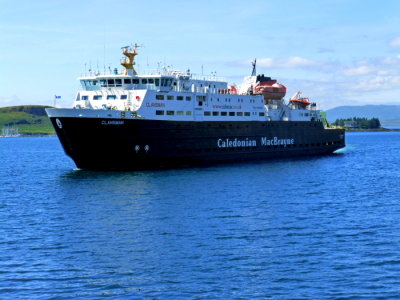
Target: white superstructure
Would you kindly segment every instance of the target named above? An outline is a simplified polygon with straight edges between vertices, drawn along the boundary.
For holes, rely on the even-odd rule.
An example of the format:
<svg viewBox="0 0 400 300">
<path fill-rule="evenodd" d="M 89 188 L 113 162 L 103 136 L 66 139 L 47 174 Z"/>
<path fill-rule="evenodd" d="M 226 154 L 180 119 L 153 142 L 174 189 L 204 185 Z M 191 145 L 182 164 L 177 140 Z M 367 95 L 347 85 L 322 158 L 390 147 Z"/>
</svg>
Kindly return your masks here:
<svg viewBox="0 0 400 300">
<path fill-rule="evenodd" d="M 183 73 L 178 71 L 164 70 L 151 75 L 138 75 L 134 68 L 134 58 L 137 54 L 137 46 L 131 48 L 123 47 L 123 54 L 127 57 L 120 63 L 125 67 L 121 73 L 116 68 L 113 74 L 87 76 L 79 78 L 82 88 L 78 93 L 72 107 L 80 110 L 79 114 L 83 117 L 96 114 L 103 117 L 140 118 L 160 120 L 205 121 L 315 121 L 321 120 L 320 113 L 313 104 L 304 106 L 293 102 L 285 103 L 284 99 L 276 100 L 265 99 L 263 95 L 254 93 L 253 89 L 257 83 L 257 76 L 247 76 L 239 87 L 232 86 L 228 87 L 227 82 L 215 77 L 196 77 L 189 72 Z"/>
</svg>

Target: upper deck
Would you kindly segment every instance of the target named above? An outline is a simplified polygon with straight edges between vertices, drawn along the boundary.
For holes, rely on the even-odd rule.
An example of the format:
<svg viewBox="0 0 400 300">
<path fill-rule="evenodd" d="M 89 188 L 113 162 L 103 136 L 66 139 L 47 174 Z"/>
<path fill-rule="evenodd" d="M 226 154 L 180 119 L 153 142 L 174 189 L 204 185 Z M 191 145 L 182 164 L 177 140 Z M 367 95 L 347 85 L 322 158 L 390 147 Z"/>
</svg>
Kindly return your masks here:
<svg viewBox="0 0 400 300">
<path fill-rule="evenodd" d="M 107 75 L 89 76 L 78 78 L 84 91 L 99 91 L 103 89 L 115 88 L 121 90 L 151 90 L 163 92 L 173 91 L 180 92 L 193 92 L 218 93 L 219 91 L 227 89 L 227 83 L 215 77 L 207 77 L 199 78 L 190 74 L 170 74 L 140 75 L 135 75 L 131 76 L 123 74 L 111 74 Z"/>
<path fill-rule="evenodd" d="M 128 57 L 121 62 L 125 69 L 121 71 L 116 69 L 108 74 L 92 74 L 78 78 L 82 86 L 74 102 L 73 107 L 79 109 L 132 111 L 133 115 L 149 119 L 168 120 L 251 121 L 249 120 L 264 121 L 282 120 L 287 121 L 301 121 L 320 120 L 320 115 L 315 106 L 302 106 L 296 102 L 285 103 L 283 96 L 276 97 L 275 89 L 280 89 L 273 85 L 269 87 L 274 97 L 268 98 L 263 94 L 259 93 L 256 87 L 261 81 L 260 76 L 247 76 L 240 86 L 229 86 L 226 81 L 216 76 L 197 76 L 189 72 L 182 72 L 163 68 L 140 75 L 133 68 L 134 58 L 137 54 L 136 48 L 128 51 L 125 47 L 123 53 Z"/>
</svg>

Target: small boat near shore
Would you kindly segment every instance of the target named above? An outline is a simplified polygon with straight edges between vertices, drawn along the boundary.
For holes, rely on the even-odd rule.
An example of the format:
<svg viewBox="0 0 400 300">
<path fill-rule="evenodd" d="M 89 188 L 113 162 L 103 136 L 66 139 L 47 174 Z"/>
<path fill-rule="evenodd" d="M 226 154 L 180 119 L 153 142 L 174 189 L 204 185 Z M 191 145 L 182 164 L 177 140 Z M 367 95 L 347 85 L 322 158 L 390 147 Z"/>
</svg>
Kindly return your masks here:
<svg viewBox="0 0 400 300">
<path fill-rule="evenodd" d="M 2 133 L 0 137 L 19 137 L 20 135 L 18 127 L 14 126 L 6 125 L 2 127 Z"/>
</svg>

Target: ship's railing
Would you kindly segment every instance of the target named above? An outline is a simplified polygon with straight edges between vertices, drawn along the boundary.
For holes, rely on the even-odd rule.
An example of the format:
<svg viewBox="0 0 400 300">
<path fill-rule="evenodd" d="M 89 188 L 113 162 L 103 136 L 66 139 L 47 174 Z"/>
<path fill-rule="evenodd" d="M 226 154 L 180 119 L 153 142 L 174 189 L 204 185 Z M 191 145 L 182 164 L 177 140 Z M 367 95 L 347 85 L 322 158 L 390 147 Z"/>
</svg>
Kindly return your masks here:
<svg viewBox="0 0 400 300">
<path fill-rule="evenodd" d="M 201 75 L 193 73 L 187 73 L 176 70 L 167 69 L 163 68 L 157 69 L 141 69 L 137 67 L 139 75 L 142 76 L 151 75 L 172 76 L 177 76 L 175 77 L 183 76 L 188 77 L 193 80 L 215 81 L 220 82 L 227 82 L 226 78 L 219 76 L 214 75 L 216 74 L 205 75 Z"/>
<path fill-rule="evenodd" d="M 183 72 L 176 70 L 165 68 L 161 68 L 153 69 L 149 68 L 143 69 L 137 63 L 135 66 L 138 72 L 139 76 L 148 76 L 146 75 L 155 76 L 172 76 L 176 77 L 183 76 L 188 77 L 193 80 L 215 81 L 220 82 L 227 82 L 226 78 L 221 76 L 217 76 L 213 73 L 209 75 L 202 75 L 194 73 L 187 72 Z M 124 75 L 124 70 L 116 68 L 112 71 L 110 67 L 107 71 L 105 68 L 103 72 L 99 71 L 94 71 L 90 70 L 89 72 L 85 71 L 85 73 L 81 75 L 82 79 L 84 77 L 103 76 L 108 75 L 112 76 L 117 75 Z"/>
<path fill-rule="evenodd" d="M 191 79 L 198 80 L 210 81 L 223 82 L 227 82 L 226 78 L 218 76 L 211 75 L 205 76 L 207 75 L 203 75 L 191 74 Z"/>
<path fill-rule="evenodd" d="M 225 92 L 227 90 L 223 90 L 216 88 L 211 88 L 207 86 L 203 87 L 195 86 L 190 86 L 185 88 L 181 85 L 164 87 L 160 86 L 156 86 L 155 84 L 123 84 L 117 87 L 112 86 L 112 88 L 127 90 L 144 90 L 167 91 L 173 91 L 186 93 L 190 93 L 195 92 L 195 93 L 218 94 L 230 94 Z M 89 91 L 93 91 L 108 90 L 109 86 L 86 86 L 83 90 Z"/>
</svg>

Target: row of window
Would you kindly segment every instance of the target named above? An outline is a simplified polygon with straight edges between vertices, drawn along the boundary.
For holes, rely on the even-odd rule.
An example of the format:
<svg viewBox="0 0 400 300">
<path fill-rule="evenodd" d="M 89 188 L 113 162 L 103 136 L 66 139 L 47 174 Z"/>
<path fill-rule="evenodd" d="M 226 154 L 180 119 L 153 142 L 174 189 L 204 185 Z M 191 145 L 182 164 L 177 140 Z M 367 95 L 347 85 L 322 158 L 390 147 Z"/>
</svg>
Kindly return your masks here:
<svg viewBox="0 0 400 300">
<path fill-rule="evenodd" d="M 221 111 L 223 112 L 215 111 L 212 112 L 208 111 L 204 111 L 204 116 L 241 116 L 249 116 L 252 114 L 249 112 L 231 112 Z M 258 115 L 261 116 L 265 116 L 265 113 L 263 112 L 259 112 Z M 253 115 L 255 115 L 258 113 L 253 112 Z"/>
<path fill-rule="evenodd" d="M 157 94 L 156 96 L 156 100 L 175 100 L 175 96 L 173 95 L 169 95 Z M 191 96 L 176 96 L 176 100 L 184 100 L 191 101 Z M 196 100 L 200 102 L 205 102 L 206 100 L 206 96 L 202 95 L 200 96 L 196 96 Z M 255 101 L 254 99 L 250 99 L 250 103 L 255 103 Z M 225 99 L 225 102 L 231 102 L 231 99 Z M 243 99 L 237 99 L 238 101 L 236 102 L 242 102 L 243 104 Z M 215 99 L 219 102 L 219 98 Z M 211 98 L 211 102 L 213 99 L 214 98 Z"/>
<path fill-rule="evenodd" d="M 172 78 L 132 78 L 126 78 L 124 79 L 116 78 L 114 79 L 100 79 L 99 81 L 95 80 L 83 80 L 83 84 L 86 86 L 97 86 L 98 84 L 102 87 L 115 87 L 122 86 L 122 84 L 152 84 L 156 86 L 171 86 L 173 82 Z"/>
<path fill-rule="evenodd" d="M 117 100 L 118 98 L 118 96 L 116 95 L 107 95 L 106 100 Z M 93 98 L 93 100 L 103 100 L 103 96 L 101 95 L 94 95 Z M 120 98 L 121 100 L 125 100 L 127 99 L 127 95 L 121 95 Z M 89 96 L 83 96 L 82 95 L 81 100 L 89 100 Z M 79 97 L 77 98 L 78 102 L 80 100 Z"/>
<path fill-rule="evenodd" d="M 231 112 L 221 111 L 223 112 L 215 111 L 212 112 L 208 111 L 205 111 L 203 116 L 249 116 L 252 114 L 249 112 Z M 175 115 L 175 111 L 171 110 L 163 111 L 165 110 L 156 110 L 156 115 L 168 115 L 170 116 Z M 176 111 L 176 115 L 180 115 L 180 116 L 184 115 L 189 116 L 193 113 L 190 111 L 186 111 L 186 113 L 183 111 Z M 260 111 L 259 116 L 265 116 L 265 112 L 261 112 Z"/>
<path fill-rule="evenodd" d="M 171 95 L 168 95 L 164 96 L 166 95 L 157 94 L 156 96 L 156 100 L 165 100 L 165 98 L 168 100 L 174 100 L 175 98 L 175 96 Z M 185 99 L 187 101 L 191 101 L 191 96 L 176 96 L 176 101 L 177 100 L 181 100 L 181 101 Z"/>
<path fill-rule="evenodd" d="M 156 110 L 156 115 L 167 115 L 171 116 L 175 115 L 175 111 L 169 110 L 165 111 L 161 110 Z M 176 115 L 180 116 L 187 115 L 185 116 L 190 116 L 192 115 L 192 111 L 176 111 Z"/>
</svg>

